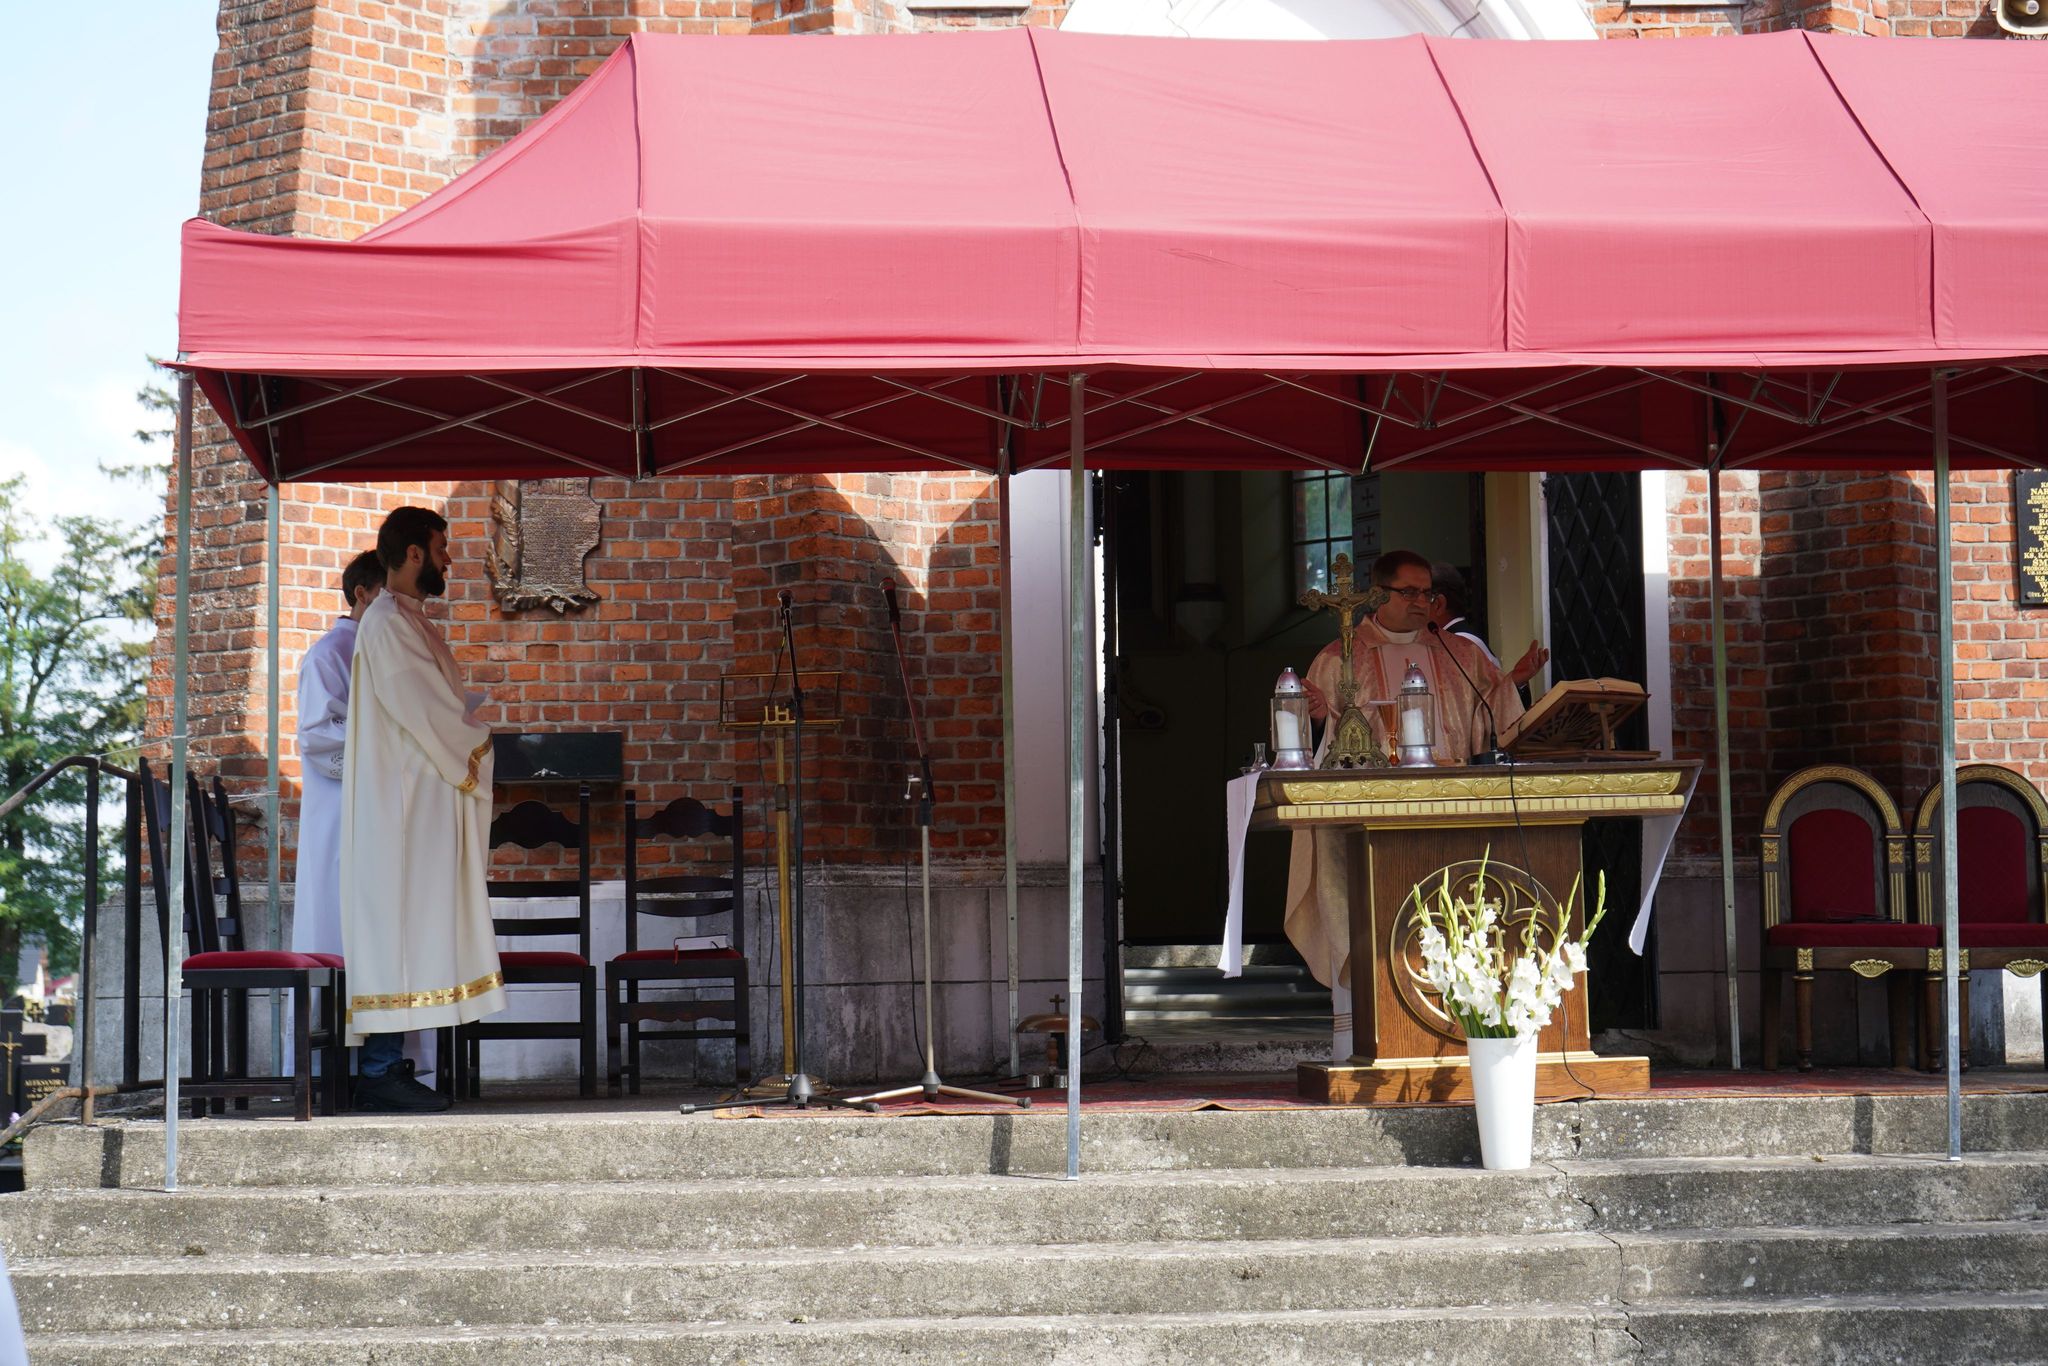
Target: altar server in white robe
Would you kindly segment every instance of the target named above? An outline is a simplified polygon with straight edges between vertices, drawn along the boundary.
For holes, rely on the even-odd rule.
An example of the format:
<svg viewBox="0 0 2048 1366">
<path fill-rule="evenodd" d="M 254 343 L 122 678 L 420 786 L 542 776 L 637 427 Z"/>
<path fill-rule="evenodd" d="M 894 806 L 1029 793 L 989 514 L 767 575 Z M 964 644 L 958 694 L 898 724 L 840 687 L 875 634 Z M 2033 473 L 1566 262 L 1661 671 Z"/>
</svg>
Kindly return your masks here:
<svg viewBox="0 0 2048 1366">
<path fill-rule="evenodd" d="M 297 697 L 298 736 L 302 784 L 293 912 L 292 951 L 342 955 L 340 880 L 343 772 L 351 669 L 357 628 L 364 611 L 382 592 L 385 572 L 373 549 L 359 554 L 344 568 L 340 589 L 351 610 L 310 648 L 302 660 Z"/>
<path fill-rule="evenodd" d="M 297 696 L 298 742 L 301 765 L 301 797 L 296 854 L 291 949 L 300 954 L 343 954 L 340 914 L 340 864 L 343 759 L 355 632 L 364 610 L 382 591 L 385 572 L 373 549 L 355 556 L 344 568 L 339 587 L 349 610 L 302 658 Z M 291 1022 L 287 1015 L 283 1067 L 291 1068 Z"/>
<path fill-rule="evenodd" d="M 387 517 L 378 534 L 378 555 L 386 570 L 386 592 L 366 610 L 357 630 L 344 752 L 341 896 L 349 998 L 348 1043 L 358 1047 L 358 1109 L 409 1112 L 446 1108 L 446 1100 L 399 1069 L 404 1033 L 467 1024 L 507 1005 L 486 888 L 492 777 L 491 732 L 477 720 L 453 654 L 424 611 L 424 601 L 446 591 L 447 522 L 429 509 L 402 506 Z"/>
<path fill-rule="evenodd" d="M 1371 567 L 1371 582 L 1388 593 L 1387 603 L 1356 626 L 1351 664 L 1359 702 L 1394 698 L 1411 663 L 1420 669 L 1439 705 L 1433 757 L 1439 765 L 1462 765 L 1488 745 L 1488 717 L 1473 688 L 1484 696 L 1499 727 L 1506 727 L 1524 711 L 1513 680 L 1468 636 L 1427 630 L 1436 601 L 1431 563 L 1410 551 L 1394 550 L 1379 557 Z M 1333 1060 L 1341 1061 L 1354 1053 L 1348 878 L 1343 830 L 1295 831 L 1292 842 L 1284 928 L 1317 981 L 1331 989 L 1333 998 Z M 1334 641 L 1315 658 L 1305 681 L 1314 719 L 1332 721 L 1343 667 L 1341 641 Z M 1379 708 L 1366 708 L 1365 715 L 1380 745 L 1391 752 Z M 1327 726 L 1315 761 L 1320 768 L 1335 726 Z M 1474 681 L 1468 686 L 1456 665 Z"/>
</svg>

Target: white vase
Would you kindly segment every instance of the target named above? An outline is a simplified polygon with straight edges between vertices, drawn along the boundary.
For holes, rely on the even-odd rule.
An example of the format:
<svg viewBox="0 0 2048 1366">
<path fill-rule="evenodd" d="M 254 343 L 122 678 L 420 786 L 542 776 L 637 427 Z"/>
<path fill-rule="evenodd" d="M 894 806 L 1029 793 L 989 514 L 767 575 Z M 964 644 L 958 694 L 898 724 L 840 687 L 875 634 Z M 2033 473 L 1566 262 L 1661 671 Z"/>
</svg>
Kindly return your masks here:
<svg viewBox="0 0 2048 1366">
<path fill-rule="evenodd" d="M 1537 1036 L 1527 1034 L 1511 1038 L 1469 1038 L 1467 1044 L 1483 1166 L 1489 1170 L 1521 1170 L 1531 1165 L 1537 1053 Z"/>
</svg>

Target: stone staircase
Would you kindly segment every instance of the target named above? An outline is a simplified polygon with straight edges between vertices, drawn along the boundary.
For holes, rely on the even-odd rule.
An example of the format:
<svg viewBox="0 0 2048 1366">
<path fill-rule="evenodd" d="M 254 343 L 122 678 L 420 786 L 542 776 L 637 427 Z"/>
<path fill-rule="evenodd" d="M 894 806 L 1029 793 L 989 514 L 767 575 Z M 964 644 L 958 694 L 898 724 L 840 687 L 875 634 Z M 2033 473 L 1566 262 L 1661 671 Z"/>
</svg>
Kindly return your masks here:
<svg viewBox="0 0 2048 1366">
<path fill-rule="evenodd" d="M 1241 1027 L 1302 1026 L 1307 1032 L 1327 1036 L 1331 1007 L 1330 992 L 1315 982 L 1295 953 L 1265 945 L 1248 946 L 1241 976 L 1227 979 L 1216 966 L 1217 945 L 1184 946 L 1128 946 L 1124 949 L 1123 984 L 1126 1027 L 1137 1033 L 1156 1032 L 1160 1025 L 1219 1022 Z"/>
<path fill-rule="evenodd" d="M 1082 1180 L 1065 1182 L 1061 1115 L 725 1120 L 670 1111 L 462 1113 L 421 1120 L 209 1121 L 181 1127 L 181 1191 L 162 1194 L 161 1125 L 42 1129 L 29 1138 L 27 1192 L 0 1200 L 0 1230 L 35 1363 L 385 1363 L 841 1362 L 1110 1363 L 1443 1361 L 2048 1361 L 2048 1151 L 2048 1094 L 1970 1096 L 1967 1161 L 1943 1162 L 1939 1097 L 1594 1101 L 1539 1110 L 1536 1168 L 1519 1174 L 1477 1171 L 1469 1111 L 1441 1109 L 1087 1114 Z"/>
</svg>

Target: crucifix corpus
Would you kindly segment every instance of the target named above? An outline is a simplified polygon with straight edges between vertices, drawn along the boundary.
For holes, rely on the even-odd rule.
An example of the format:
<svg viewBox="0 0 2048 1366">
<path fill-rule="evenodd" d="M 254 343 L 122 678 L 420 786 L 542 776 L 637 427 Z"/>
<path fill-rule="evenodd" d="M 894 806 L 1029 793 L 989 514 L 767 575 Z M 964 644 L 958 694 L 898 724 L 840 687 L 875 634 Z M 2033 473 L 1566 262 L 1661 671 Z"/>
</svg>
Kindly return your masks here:
<svg viewBox="0 0 2048 1366">
<path fill-rule="evenodd" d="M 1336 698 L 1332 701 L 1331 738 L 1322 766 L 1334 768 L 1383 767 L 1389 762 L 1357 700 L 1357 685 L 1352 663 L 1356 612 L 1375 612 L 1388 600 L 1385 590 L 1373 585 L 1361 591 L 1354 588 L 1352 561 L 1348 555 L 1339 554 L 1331 566 L 1332 593 L 1312 589 L 1299 597 L 1299 605 L 1314 610 L 1329 610 L 1338 616 L 1342 665 Z"/>
</svg>

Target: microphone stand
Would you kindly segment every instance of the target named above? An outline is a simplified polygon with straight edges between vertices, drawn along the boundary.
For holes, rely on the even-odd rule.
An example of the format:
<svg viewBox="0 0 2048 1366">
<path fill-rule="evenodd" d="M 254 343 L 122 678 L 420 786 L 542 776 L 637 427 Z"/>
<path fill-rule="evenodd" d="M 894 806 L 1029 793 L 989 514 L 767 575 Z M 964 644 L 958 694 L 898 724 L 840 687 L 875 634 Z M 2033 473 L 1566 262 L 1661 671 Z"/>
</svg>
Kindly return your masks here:
<svg viewBox="0 0 2048 1366">
<path fill-rule="evenodd" d="M 912 775 L 906 796 L 915 798 L 915 818 L 919 830 L 923 910 L 923 975 L 925 1066 L 920 1081 L 854 1098 L 854 1102 L 877 1108 L 880 1101 L 919 1095 L 929 1103 L 943 1096 L 1030 1109 L 1030 1097 L 1013 1097 L 948 1085 L 936 1069 L 936 1019 L 933 1006 L 933 969 L 930 868 L 930 837 L 935 797 L 931 760 L 917 701 L 908 672 L 902 634 L 901 615 L 893 581 L 885 579 L 883 587 L 888 606 L 895 653 L 917 753 L 918 773 Z"/>
<path fill-rule="evenodd" d="M 1470 757 L 1469 764 L 1473 766 L 1512 766 L 1516 761 L 1499 747 L 1495 713 L 1484 693 L 1457 659 L 1441 626 L 1432 621 L 1427 624 L 1427 629 L 1443 648 L 1444 652 L 1486 714 L 1488 720 L 1487 749 Z"/>
<path fill-rule="evenodd" d="M 805 1047 L 803 974 L 804 915 L 803 852 L 804 848 L 803 777 L 804 692 L 794 644 L 792 597 L 786 589 L 778 597 L 784 649 L 789 661 L 791 683 L 793 860 L 792 901 L 790 920 L 794 985 L 793 1052 L 795 1071 L 786 1078 L 787 1089 L 784 1095 L 751 1102 L 762 1108 L 846 1108 L 877 1111 L 880 1105 L 856 1099 L 840 1099 L 821 1094 L 826 1088 L 822 1080 L 808 1074 L 804 1059 Z M 701 1107 L 692 1102 L 679 1106 L 680 1113 L 689 1114 Z"/>
</svg>

